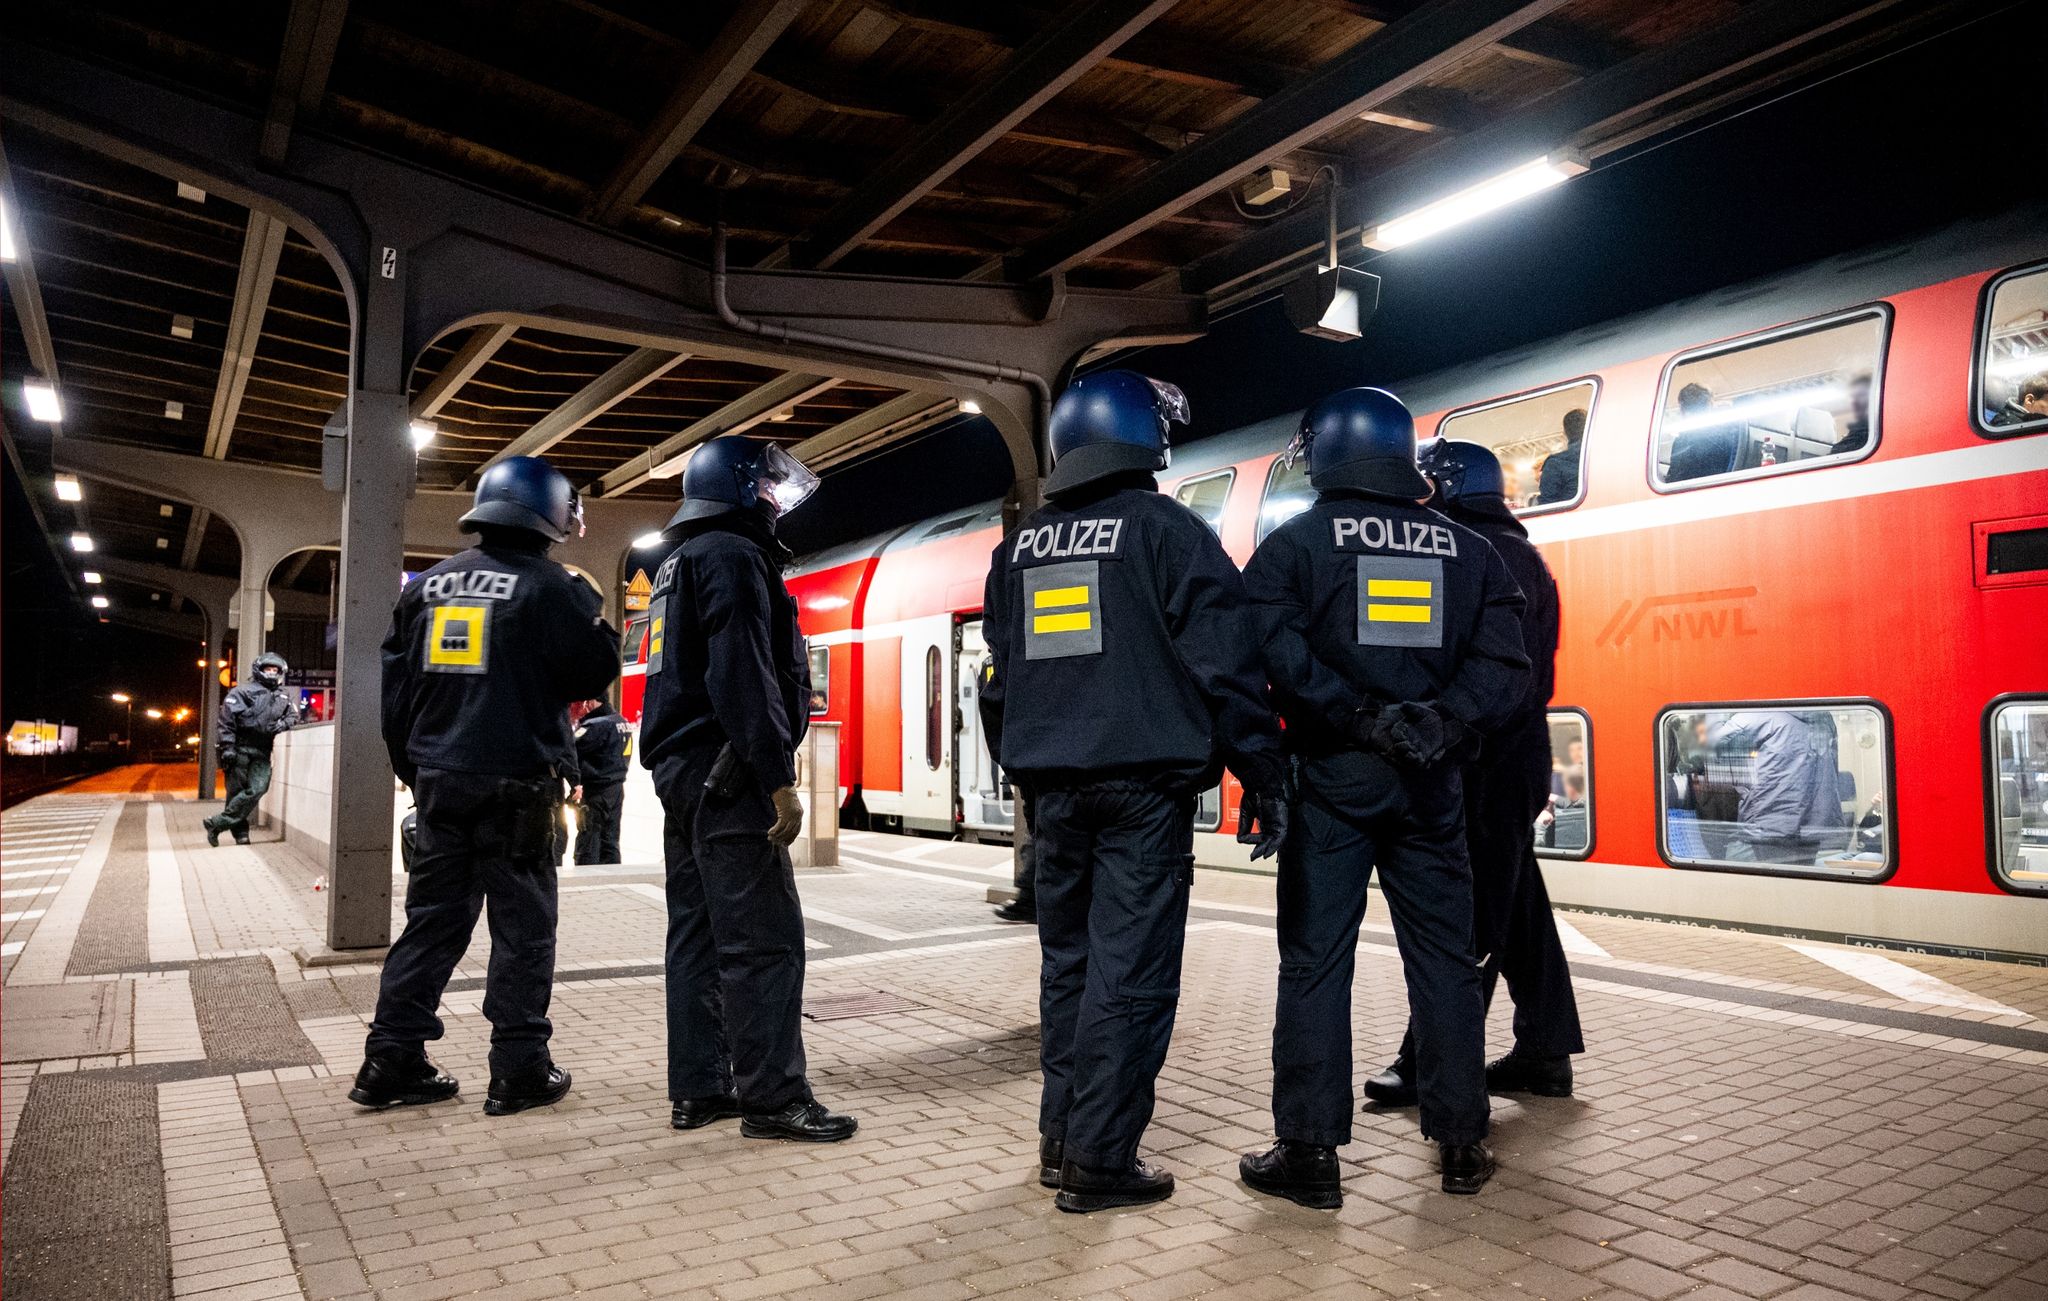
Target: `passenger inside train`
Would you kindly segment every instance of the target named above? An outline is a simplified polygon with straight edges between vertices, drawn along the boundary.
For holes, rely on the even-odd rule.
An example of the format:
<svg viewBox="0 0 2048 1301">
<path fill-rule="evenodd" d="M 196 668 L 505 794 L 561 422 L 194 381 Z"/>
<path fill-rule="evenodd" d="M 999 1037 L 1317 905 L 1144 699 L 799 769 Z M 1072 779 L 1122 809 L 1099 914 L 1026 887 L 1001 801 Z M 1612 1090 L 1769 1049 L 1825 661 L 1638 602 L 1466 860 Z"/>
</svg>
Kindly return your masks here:
<svg viewBox="0 0 2048 1301">
<path fill-rule="evenodd" d="M 2048 420 L 2048 273 L 2036 272 L 2006 277 L 1995 285 L 1988 311 L 1980 373 L 1981 414 L 1985 427 L 2002 432 L 2015 431 Z"/>
<path fill-rule="evenodd" d="M 1666 853 L 1674 862 L 1772 867 L 1840 875 L 1880 874 L 1888 857 L 1881 713 L 1867 705 L 1824 709 L 1754 708 L 1667 713 L 1659 735 L 1664 754 Z"/>
</svg>

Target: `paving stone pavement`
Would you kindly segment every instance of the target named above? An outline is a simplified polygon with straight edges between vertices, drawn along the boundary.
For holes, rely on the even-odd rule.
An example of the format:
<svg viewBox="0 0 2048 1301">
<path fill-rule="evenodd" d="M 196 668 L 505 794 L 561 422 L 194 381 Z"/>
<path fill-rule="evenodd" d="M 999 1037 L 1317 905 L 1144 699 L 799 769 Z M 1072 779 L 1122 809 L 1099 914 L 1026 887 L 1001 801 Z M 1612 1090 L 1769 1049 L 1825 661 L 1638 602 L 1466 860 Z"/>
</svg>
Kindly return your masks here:
<svg viewBox="0 0 2048 1301">
<path fill-rule="evenodd" d="M 1766 937 L 1570 913 L 1588 1043 L 1572 1100 L 1496 1100 L 1494 1142 L 1503 1171 L 1479 1198 L 1443 1196 L 1411 1112 L 1361 1114 L 1342 1156 L 1347 1197 L 1340 1212 L 1314 1213 L 1252 1194 L 1235 1181 L 1235 1157 L 1268 1139 L 1269 1042 L 1276 977 L 1269 880 L 1202 872 L 1191 916 L 1183 1004 L 1145 1151 L 1181 1178 L 1172 1202 L 1117 1214 L 1063 1216 L 1035 1181 L 1037 947 L 1030 929 L 993 924 L 983 894 L 1003 877 L 1001 848 L 849 835 L 845 870 L 804 873 L 811 1002 L 881 991 L 904 1010 L 806 1023 L 812 1078 L 820 1097 L 861 1117 L 855 1140 L 822 1148 L 744 1140 L 731 1123 L 680 1134 L 665 1126 L 659 875 L 644 865 L 565 875 L 554 1051 L 578 1082 L 561 1106 L 494 1121 L 480 1114 L 489 1027 L 479 1012 L 489 940 L 481 928 L 445 1000 L 449 1032 L 434 1056 L 465 1082 L 463 1098 L 437 1106 L 367 1114 L 344 1100 L 377 989 L 374 965 L 300 970 L 290 950 L 319 929 L 313 865 L 277 843 L 209 852 L 188 825 L 206 805 L 62 807 L 50 796 L 11 812 L 63 819 L 63 851 L 87 868 L 95 834 L 108 850 L 76 909 L 36 924 L 36 963 L 10 971 L 7 996 L 104 984 L 133 1042 L 0 1065 L 6 1296 L 17 1298 L 597 1298 L 1294 1297 L 1833 1299 L 2048 1298 L 2048 974 L 2031 968 L 1893 953 L 1880 968 Z M 1362 1074 L 1391 1054 L 1407 1015 L 1397 957 L 1377 899 L 1361 937 L 1354 1031 Z M 146 812 L 162 818 L 195 957 L 150 961 L 180 937 L 161 858 L 151 874 Z M 1497 1048 L 1509 1037 L 1505 1005 L 1489 1029 Z"/>
</svg>

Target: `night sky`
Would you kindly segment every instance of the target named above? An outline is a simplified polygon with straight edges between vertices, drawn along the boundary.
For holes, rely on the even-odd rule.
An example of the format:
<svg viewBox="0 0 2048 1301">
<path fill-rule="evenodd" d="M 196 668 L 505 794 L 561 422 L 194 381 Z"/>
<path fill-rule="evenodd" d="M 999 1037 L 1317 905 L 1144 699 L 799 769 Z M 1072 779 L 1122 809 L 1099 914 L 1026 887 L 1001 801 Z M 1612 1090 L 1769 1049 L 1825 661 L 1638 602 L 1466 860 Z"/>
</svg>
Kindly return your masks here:
<svg viewBox="0 0 2048 1301">
<path fill-rule="evenodd" d="M 1366 264 L 1383 278 L 1381 304 L 1364 340 L 1340 346 L 1293 333 L 1272 302 L 1227 318 L 1198 343 L 1146 351 L 1117 361 L 1181 385 L 1192 402 L 1195 438 L 1304 406 L 1330 389 L 1366 383 L 1388 384 L 1628 313 L 1864 246 L 1899 239 L 1957 220 L 2048 199 L 2048 5 L 2018 4 L 1966 28 L 1708 128 L 1616 161 L 1506 213 Z M 0 710 L 9 720 L 59 714 L 101 736 L 120 726 L 121 710 L 104 697 L 123 688 L 154 704 L 198 703 L 193 648 L 90 620 L 60 578 L 10 466 L 4 496 L 4 666 L 0 666 Z M 1002 494 L 1008 483 L 1007 455 L 986 422 L 962 419 L 902 449 L 838 472 L 784 525 L 785 538 L 800 551 L 841 542 Z"/>
</svg>

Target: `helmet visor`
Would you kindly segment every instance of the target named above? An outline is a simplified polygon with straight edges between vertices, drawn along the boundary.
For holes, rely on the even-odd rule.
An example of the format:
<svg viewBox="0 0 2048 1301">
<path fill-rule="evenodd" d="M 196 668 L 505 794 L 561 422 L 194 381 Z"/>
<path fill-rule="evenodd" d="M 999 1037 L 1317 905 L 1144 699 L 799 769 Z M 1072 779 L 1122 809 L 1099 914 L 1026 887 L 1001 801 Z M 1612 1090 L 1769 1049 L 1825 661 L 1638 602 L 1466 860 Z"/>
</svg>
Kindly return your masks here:
<svg viewBox="0 0 2048 1301">
<path fill-rule="evenodd" d="M 778 517 L 793 511 L 819 487 L 819 477 L 779 446 L 771 444 L 764 449 L 757 479 L 757 490 L 761 498 L 772 503 Z"/>
<path fill-rule="evenodd" d="M 1191 424 L 1190 405 L 1184 393 L 1178 386 L 1147 377 L 1157 396 L 1159 412 L 1166 421 L 1186 425 Z"/>
<path fill-rule="evenodd" d="M 1284 468 L 1291 469 L 1306 460 L 1313 434 L 1305 427 L 1298 429 L 1281 454 L 1281 462 Z"/>
<path fill-rule="evenodd" d="M 584 506 L 580 494 L 572 487 L 570 491 L 568 514 L 569 528 L 568 532 L 579 538 L 585 536 L 586 528 Z"/>
</svg>

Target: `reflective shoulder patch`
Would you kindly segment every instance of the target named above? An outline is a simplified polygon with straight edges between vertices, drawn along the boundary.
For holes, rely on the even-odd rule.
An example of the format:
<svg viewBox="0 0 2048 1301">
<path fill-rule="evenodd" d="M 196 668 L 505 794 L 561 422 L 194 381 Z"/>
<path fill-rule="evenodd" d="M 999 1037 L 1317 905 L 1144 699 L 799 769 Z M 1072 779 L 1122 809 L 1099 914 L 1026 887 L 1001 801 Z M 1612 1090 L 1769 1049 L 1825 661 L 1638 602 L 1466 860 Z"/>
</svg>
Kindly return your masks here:
<svg viewBox="0 0 2048 1301">
<path fill-rule="evenodd" d="M 1099 562 L 1091 560 L 1041 565 L 1021 570 L 1026 627 L 1025 658 L 1031 660 L 1101 654 L 1103 637 Z"/>
<path fill-rule="evenodd" d="M 468 605 L 446 604 L 432 607 L 430 624 L 426 641 L 424 670 L 431 672 L 469 674 L 484 674 L 487 670 L 488 628 L 491 606 L 484 604 Z"/>
<path fill-rule="evenodd" d="M 1439 648 L 1443 645 L 1443 560 L 1361 554 L 1357 559 L 1357 639 L 1360 646 Z"/>
<path fill-rule="evenodd" d="M 664 662 L 663 648 L 666 630 L 666 616 L 670 603 L 667 593 L 661 593 L 651 599 L 646 673 L 651 676 L 661 673 Z"/>
</svg>

